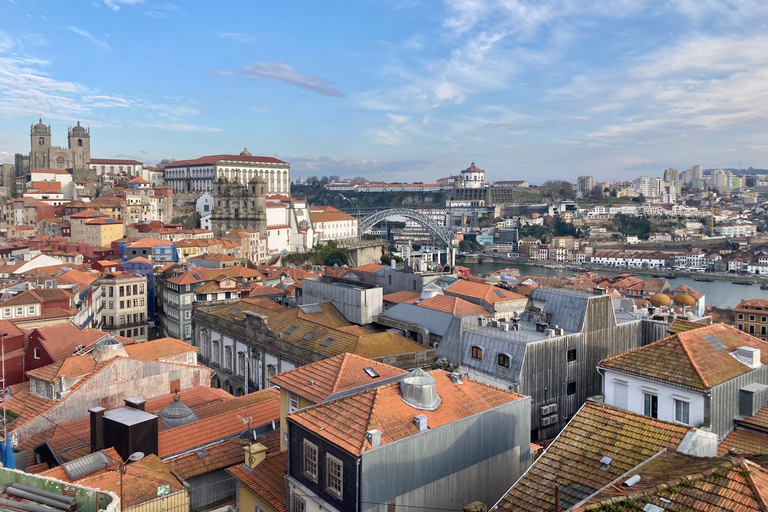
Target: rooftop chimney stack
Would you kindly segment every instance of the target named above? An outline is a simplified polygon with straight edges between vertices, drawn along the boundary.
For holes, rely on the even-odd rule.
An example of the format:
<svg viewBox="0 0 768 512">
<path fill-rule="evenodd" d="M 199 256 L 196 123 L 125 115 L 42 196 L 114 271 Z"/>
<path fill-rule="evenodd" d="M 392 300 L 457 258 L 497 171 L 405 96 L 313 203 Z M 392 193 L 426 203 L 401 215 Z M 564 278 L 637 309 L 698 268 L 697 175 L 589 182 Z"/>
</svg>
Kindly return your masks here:
<svg viewBox="0 0 768 512">
<path fill-rule="evenodd" d="M 463 384 L 463 382 L 461 378 L 461 374 L 458 372 L 451 372 L 450 377 L 452 382 L 457 385 Z"/>
<path fill-rule="evenodd" d="M 104 436 L 103 417 L 106 409 L 101 407 L 95 407 L 89 410 L 90 416 L 90 435 L 91 453 L 99 451 L 104 448 Z"/>
<path fill-rule="evenodd" d="M 421 433 L 422 432 L 428 430 L 428 417 L 422 414 L 417 416 L 414 419 L 414 423 Z"/>
<path fill-rule="evenodd" d="M 139 398 L 133 397 L 124 399 L 125 406 L 136 410 L 145 411 L 145 407 L 146 401 Z"/>
<path fill-rule="evenodd" d="M 250 469 L 254 468 L 264 461 L 266 457 L 267 447 L 260 443 L 256 443 L 244 447 L 245 456 L 244 461 L 245 466 Z"/>
</svg>

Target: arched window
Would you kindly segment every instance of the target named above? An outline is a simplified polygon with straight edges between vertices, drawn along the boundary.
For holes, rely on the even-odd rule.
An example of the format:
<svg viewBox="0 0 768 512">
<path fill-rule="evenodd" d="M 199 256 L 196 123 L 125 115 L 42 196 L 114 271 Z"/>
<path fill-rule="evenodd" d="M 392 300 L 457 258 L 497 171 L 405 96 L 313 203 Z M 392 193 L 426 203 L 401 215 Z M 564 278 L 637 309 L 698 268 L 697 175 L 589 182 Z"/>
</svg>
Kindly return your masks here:
<svg viewBox="0 0 768 512">
<path fill-rule="evenodd" d="M 78 147 L 83 147 L 83 143 L 82 139 L 78 139 L 77 143 Z"/>
<path fill-rule="evenodd" d="M 245 365 L 246 360 L 244 352 L 238 352 L 238 375 L 246 376 L 246 372 Z"/>
<path fill-rule="evenodd" d="M 498 366 L 505 368 L 509 368 L 510 366 L 511 361 L 511 357 L 509 354 L 503 353 L 499 353 L 497 357 L 497 362 Z"/>
<path fill-rule="evenodd" d="M 219 342 L 215 340 L 212 343 L 212 350 L 213 350 L 211 359 L 214 364 L 219 364 L 220 360 L 220 357 Z"/>
<path fill-rule="evenodd" d="M 39 145 L 43 145 L 45 144 L 45 140 L 44 137 L 40 137 L 39 140 Z"/>
<path fill-rule="evenodd" d="M 225 349 L 225 369 L 229 370 L 230 372 L 232 369 L 232 347 L 230 346 L 226 346 Z"/>
<path fill-rule="evenodd" d="M 276 366 L 272 364 L 268 364 L 270 365 L 267 365 L 268 378 L 274 377 L 276 374 Z"/>
</svg>

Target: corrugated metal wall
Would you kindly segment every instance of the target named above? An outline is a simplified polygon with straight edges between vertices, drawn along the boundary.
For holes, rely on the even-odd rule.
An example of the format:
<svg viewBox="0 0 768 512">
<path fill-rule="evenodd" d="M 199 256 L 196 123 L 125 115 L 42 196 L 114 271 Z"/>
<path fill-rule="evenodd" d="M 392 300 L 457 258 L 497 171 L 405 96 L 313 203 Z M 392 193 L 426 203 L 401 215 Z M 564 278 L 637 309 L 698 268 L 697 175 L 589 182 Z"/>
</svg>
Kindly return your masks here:
<svg viewBox="0 0 768 512">
<path fill-rule="evenodd" d="M 386 511 L 386 504 L 393 500 L 397 506 L 426 507 L 448 510 L 461 510 L 465 504 L 478 500 L 488 505 L 495 502 L 527 468 L 530 463 L 530 399 L 526 397 L 493 410 L 440 427 L 364 453 L 362 457 L 362 510 L 376 509 Z"/>
<path fill-rule="evenodd" d="M 710 402 L 710 407 L 711 427 L 713 432 L 717 433 L 721 441 L 734 427 L 734 420 L 739 413 L 739 390 L 744 387 L 753 383 L 768 384 L 768 366 L 763 366 L 712 388 Z"/>
</svg>

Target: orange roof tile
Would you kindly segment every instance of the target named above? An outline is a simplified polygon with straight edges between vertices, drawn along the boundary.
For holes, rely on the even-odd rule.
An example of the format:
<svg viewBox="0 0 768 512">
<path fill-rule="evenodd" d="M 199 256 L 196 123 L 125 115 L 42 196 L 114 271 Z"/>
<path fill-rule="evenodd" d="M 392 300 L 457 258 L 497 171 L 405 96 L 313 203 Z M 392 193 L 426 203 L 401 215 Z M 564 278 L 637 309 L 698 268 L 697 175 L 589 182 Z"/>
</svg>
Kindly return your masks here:
<svg viewBox="0 0 768 512">
<path fill-rule="evenodd" d="M 96 364 L 91 355 L 83 355 L 81 356 L 74 356 L 68 357 L 61 361 L 32 370 L 26 372 L 28 376 L 40 379 L 49 382 L 55 382 L 62 376 L 66 376 L 67 379 L 71 379 L 84 376 L 90 374 L 94 369 Z"/>
<path fill-rule="evenodd" d="M 469 302 L 458 297 L 442 295 L 437 295 L 431 298 L 422 300 L 417 303 L 418 306 L 450 313 L 455 316 L 464 316 L 475 315 L 490 316 L 490 313 L 484 308 L 478 305 Z"/>
<path fill-rule="evenodd" d="M 556 438 L 528 470 L 501 499 L 493 509 L 519 512 L 549 510 L 553 507 L 555 484 L 568 491 L 569 506 L 587 497 L 664 449 L 675 450 L 688 432 L 694 431 L 693 427 L 662 421 L 603 404 L 587 401 Z M 611 465 L 605 470 L 601 469 L 601 458 L 612 457 Z M 565 499 L 565 494 L 561 492 L 561 500 Z"/>
<path fill-rule="evenodd" d="M 288 453 L 286 451 L 269 454 L 258 466 L 249 470 L 242 465 L 230 467 L 227 471 L 279 512 L 288 512 L 287 501 L 288 489 L 285 477 L 287 473 Z"/>
<path fill-rule="evenodd" d="M 381 431 L 381 446 L 420 433 L 413 420 L 417 414 L 425 414 L 431 430 L 458 420 L 524 398 L 524 396 L 496 388 L 466 378 L 460 386 L 451 381 L 449 373 L 441 370 L 435 370 L 429 373 L 436 381 L 437 392 L 441 399 L 440 405 L 433 411 L 415 409 L 402 400 L 398 383 L 385 385 L 345 398 L 299 411 L 288 416 L 288 420 L 294 422 L 354 455 L 358 455 L 372 448 L 366 439 L 366 433 L 375 428 Z"/>
<path fill-rule="evenodd" d="M 607 359 L 599 363 L 601 367 L 643 377 L 672 383 L 696 389 L 708 389 L 753 370 L 731 354 L 739 347 L 746 346 L 760 348 L 762 365 L 768 364 L 768 343 L 725 324 L 719 323 L 692 330 L 678 333 L 630 352 Z"/>
<path fill-rule="evenodd" d="M 373 273 L 386 267 L 386 265 L 371 263 L 367 264 L 352 268 L 350 271 L 364 273 Z"/>
<path fill-rule="evenodd" d="M 281 373 L 269 379 L 273 383 L 294 393 L 316 404 L 321 403 L 333 394 L 367 385 L 376 382 L 384 381 L 392 377 L 405 374 L 404 370 L 382 363 L 367 359 L 354 354 L 345 353 Z M 378 376 L 374 378 L 365 372 L 366 367 L 375 371 Z"/>
<path fill-rule="evenodd" d="M 414 292 L 404 291 L 399 291 L 394 293 L 388 294 L 383 296 L 383 302 L 400 303 L 413 303 L 420 300 L 420 294 Z"/>
<path fill-rule="evenodd" d="M 169 337 L 165 337 L 145 342 L 131 345 L 125 347 L 126 351 L 132 359 L 137 359 L 147 361 L 156 361 L 175 356 L 191 352 L 196 352 L 200 349 L 181 340 Z"/>
<path fill-rule="evenodd" d="M 445 293 L 461 295 L 485 300 L 488 304 L 493 305 L 496 301 L 517 300 L 521 300 L 525 298 L 521 295 L 502 288 L 482 283 L 477 283 L 464 280 L 460 280 L 445 289 Z"/>
<path fill-rule="evenodd" d="M 736 450 L 746 454 L 768 454 L 768 434 L 761 432 L 744 429 L 740 428 L 736 428 L 725 437 L 718 447 L 718 455 L 724 455 L 731 450 Z"/>
<path fill-rule="evenodd" d="M 55 361 L 60 361 L 74 354 L 77 347 L 82 346 L 88 347 L 104 337 L 109 335 L 109 333 L 95 329 L 81 329 L 73 324 L 69 323 L 52 326 L 45 326 L 34 329 L 33 333 L 37 335 L 48 352 Z M 134 339 L 119 336 L 115 336 L 124 346 L 128 346 L 134 343 Z"/>
</svg>

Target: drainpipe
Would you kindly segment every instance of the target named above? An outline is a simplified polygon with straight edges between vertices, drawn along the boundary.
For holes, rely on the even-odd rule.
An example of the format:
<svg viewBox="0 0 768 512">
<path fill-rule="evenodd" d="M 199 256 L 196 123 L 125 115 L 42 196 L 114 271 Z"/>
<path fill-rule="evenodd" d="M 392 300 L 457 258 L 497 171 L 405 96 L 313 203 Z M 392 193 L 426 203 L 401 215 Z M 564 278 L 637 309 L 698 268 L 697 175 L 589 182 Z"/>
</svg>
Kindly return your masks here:
<svg viewBox="0 0 768 512">
<path fill-rule="evenodd" d="M 357 507 L 358 512 L 363 509 L 361 500 L 360 491 L 362 479 L 360 468 L 361 459 L 362 455 L 356 459 L 357 473 L 356 497 Z"/>
</svg>

